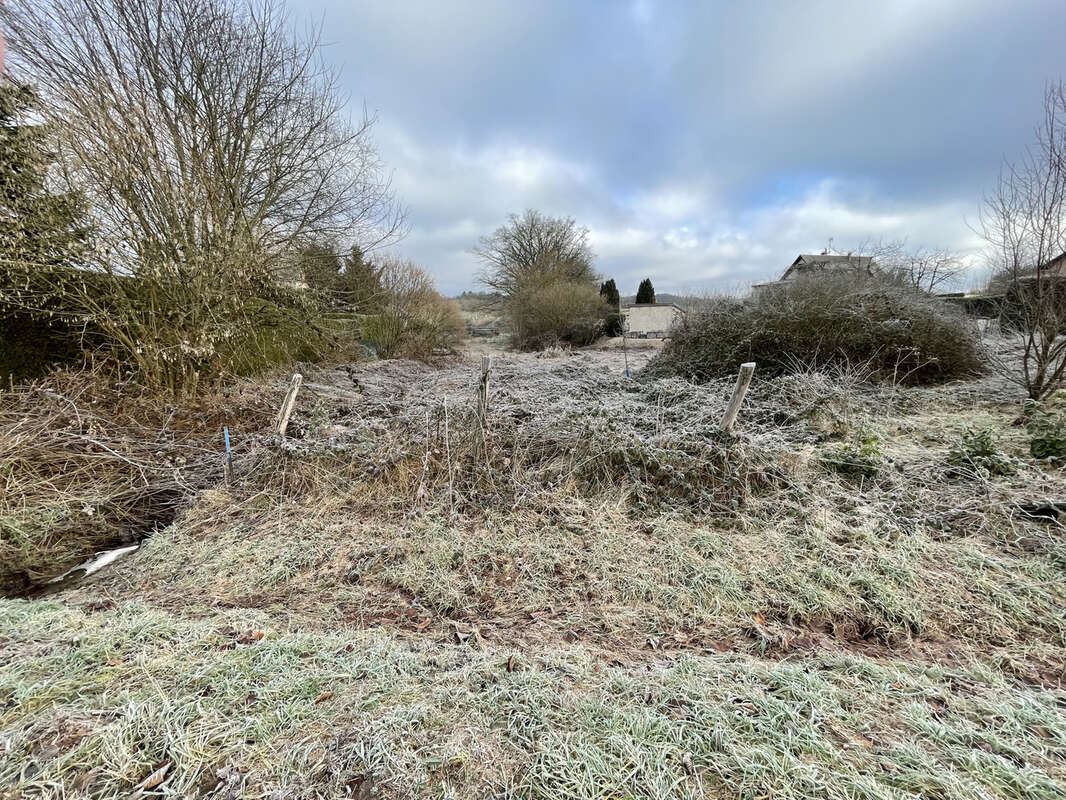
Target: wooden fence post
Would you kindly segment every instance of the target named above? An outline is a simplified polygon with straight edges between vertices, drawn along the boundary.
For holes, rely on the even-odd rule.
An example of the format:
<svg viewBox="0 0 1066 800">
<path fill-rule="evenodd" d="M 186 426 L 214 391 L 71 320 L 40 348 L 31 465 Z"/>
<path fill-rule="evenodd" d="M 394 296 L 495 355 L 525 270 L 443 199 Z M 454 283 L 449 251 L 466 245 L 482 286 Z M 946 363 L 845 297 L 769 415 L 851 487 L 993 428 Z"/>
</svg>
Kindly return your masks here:
<svg viewBox="0 0 1066 800">
<path fill-rule="evenodd" d="M 302 382 L 302 375 L 298 373 L 293 375 L 288 391 L 281 407 L 276 425 L 276 433 L 283 439 L 284 439 L 291 414 L 293 410 L 298 392 Z"/>
<path fill-rule="evenodd" d="M 485 427 L 488 409 L 489 377 L 491 365 L 491 357 L 487 356 L 482 356 L 481 363 L 481 376 L 478 391 L 478 416 L 481 426 Z"/>
<path fill-rule="evenodd" d="M 754 361 L 741 364 L 737 381 L 731 398 L 721 421 L 721 430 L 727 433 L 731 432 L 740 410 L 742 403 L 751 381 L 756 365 Z"/>
</svg>

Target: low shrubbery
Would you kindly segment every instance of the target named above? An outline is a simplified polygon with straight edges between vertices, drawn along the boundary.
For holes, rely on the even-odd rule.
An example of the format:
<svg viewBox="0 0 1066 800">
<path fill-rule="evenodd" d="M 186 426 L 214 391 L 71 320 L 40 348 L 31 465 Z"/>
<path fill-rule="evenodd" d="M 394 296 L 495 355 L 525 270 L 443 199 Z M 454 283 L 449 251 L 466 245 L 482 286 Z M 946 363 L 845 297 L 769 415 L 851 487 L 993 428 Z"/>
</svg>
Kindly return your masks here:
<svg viewBox="0 0 1066 800">
<path fill-rule="evenodd" d="M 604 333 L 606 319 L 610 311 L 596 287 L 590 283 L 565 281 L 537 284 L 520 289 L 508 300 L 508 308 L 514 330 L 514 345 L 523 349 L 539 349 L 561 343 L 580 346 L 590 344 Z"/>
<path fill-rule="evenodd" d="M 1033 458 L 1053 461 L 1059 463 L 1066 463 L 1066 423 L 1061 414 L 1038 405 L 1031 413 L 1027 426 L 1027 430 L 1030 437 L 1030 453 Z"/>
<path fill-rule="evenodd" d="M 891 283 L 822 278 L 797 281 L 789 286 L 771 288 L 744 299 L 720 298 L 685 320 L 651 367 L 653 373 L 678 375 L 699 381 L 733 373 L 741 362 L 756 361 L 761 374 L 790 372 L 799 367 L 864 364 L 872 377 L 908 383 L 935 382 L 972 375 L 983 368 L 983 355 L 969 324 L 963 316 L 929 294 Z"/>
<path fill-rule="evenodd" d="M 383 358 L 405 358 L 425 359 L 442 350 L 451 351 L 465 335 L 465 325 L 456 302 L 439 295 L 431 276 L 412 262 L 395 259 L 385 259 L 380 269 L 381 292 L 372 304 L 373 312 L 361 318 L 362 337 L 374 346 L 377 355 Z"/>
</svg>

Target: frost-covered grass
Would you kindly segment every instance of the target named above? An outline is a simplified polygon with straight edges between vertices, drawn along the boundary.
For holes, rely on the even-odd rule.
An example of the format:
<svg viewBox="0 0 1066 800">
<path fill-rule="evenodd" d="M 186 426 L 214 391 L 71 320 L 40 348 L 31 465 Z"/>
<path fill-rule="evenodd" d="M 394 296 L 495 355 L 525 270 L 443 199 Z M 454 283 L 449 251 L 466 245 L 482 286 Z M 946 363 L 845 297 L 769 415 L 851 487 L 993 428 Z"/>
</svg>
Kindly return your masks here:
<svg viewBox="0 0 1066 800">
<path fill-rule="evenodd" d="M 489 435 L 479 441 L 466 424 L 477 367 L 383 363 L 347 373 L 312 374 L 285 450 L 241 442 L 235 487 L 196 494 L 176 522 L 91 581 L 48 599 L 0 601 L 0 797 L 122 798 L 165 767 L 156 795 L 195 797 L 804 798 L 1054 798 L 1066 794 L 1066 542 L 1060 522 L 1027 518 L 1017 503 L 1066 496 L 1066 473 L 1030 457 L 1018 399 L 990 379 L 935 389 L 860 386 L 853 374 L 805 373 L 755 383 L 735 443 L 713 433 L 729 384 L 693 386 L 674 379 L 628 382 L 580 352 L 546 360 L 524 355 L 495 366 Z M 1009 473 L 958 472 L 949 458 L 963 431 L 977 425 L 997 430 L 997 445 L 1017 468 Z M 823 456 L 861 433 L 878 441 L 877 468 L 854 476 L 826 469 Z"/>
<path fill-rule="evenodd" d="M 384 631 L 303 631 L 271 628 L 269 617 L 244 612 L 191 621 L 131 601 L 107 611 L 82 611 L 54 602 L 2 602 L 0 784 L 10 797 L 118 797 L 169 761 L 168 794 L 199 796 L 222 784 L 240 786 L 238 796 L 325 797 L 371 785 L 385 797 L 497 796 L 570 798 L 661 797 L 983 797 L 1056 798 L 1066 785 L 1066 724 L 1061 695 L 1024 686 L 979 663 L 948 669 L 842 654 L 800 661 L 768 661 L 737 654 L 687 655 L 635 666 L 607 663 L 576 645 L 529 649 L 508 665 L 510 650 L 396 637 Z M 262 626 L 263 638 L 241 643 L 225 622 Z"/>
</svg>

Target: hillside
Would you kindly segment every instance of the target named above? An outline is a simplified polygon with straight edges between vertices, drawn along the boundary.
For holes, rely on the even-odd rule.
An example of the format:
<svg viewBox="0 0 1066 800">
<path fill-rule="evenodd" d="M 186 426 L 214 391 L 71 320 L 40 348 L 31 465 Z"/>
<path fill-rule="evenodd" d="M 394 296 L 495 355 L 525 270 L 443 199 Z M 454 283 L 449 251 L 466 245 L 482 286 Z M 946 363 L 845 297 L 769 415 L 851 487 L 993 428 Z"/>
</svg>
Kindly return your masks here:
<svg viewBox="0 0 1066 800">
<path fill-rule="evenodd" d="M 933 388 L 870 387 L 847 373 L 755 378 L 735 439 L 716 430 L 732 383 L 623 377 L 618 351 L 585 350 L 555 358 L 506 353 L 495 358 L 485 427 L 476 418 L 477 362 L 462 361 L 436 369 L 411 362 L 387 361 L 310 372 L 285 444 L 268 434 L 285 388 L 284 377 L 244 385 L 224 401 L 234 408 L 234 485 L 227 490 L 219 474 L 134 553 L 86 580 L 45 595 L 0 601 L 0 797 L 112 797 L 136 792 L 195 797 L 385 797 L 1058 798 L 1066 787 L 1066 545 L 1057 516 L 1032 503 L 1066 497 L 1066 474 L 1030 456 L 1019 391 L 994 376 Z M 1014 469 L 1001 475 L 957 466 L 962 433 L 973 425 L 991 429 Z M 847 470 L 858 441 L 874 442 L 873 470 Z"/>
</svg>

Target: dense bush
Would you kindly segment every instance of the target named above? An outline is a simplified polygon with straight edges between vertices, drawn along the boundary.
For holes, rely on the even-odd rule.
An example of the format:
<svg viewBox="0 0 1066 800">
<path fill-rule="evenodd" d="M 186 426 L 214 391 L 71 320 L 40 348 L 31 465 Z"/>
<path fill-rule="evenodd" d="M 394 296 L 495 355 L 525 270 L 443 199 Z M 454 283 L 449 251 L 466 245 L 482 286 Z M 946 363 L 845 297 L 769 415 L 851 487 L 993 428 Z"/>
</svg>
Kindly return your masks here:
<svg viewBox="0 0 1066 800">
<path fill-rule="evenodd" d="M 610 310 L 595 286 L 591 283 L 557 281 L 525 287 L 517 292 L 509 301 L 508 307 L 512 322 L 515 346 L 526 349 L 540 349 L 554 344 L 565 343 L 580 346 L 589 344 L 603 334 L 606 317 Z"/>
<path fill-rule="evenodd" d="M 733 373 L 741 362 L 756 361 L 761 373 L 786 373 L 798 368 L 864 364 L 872 377 L 911 383 L 934 382 L 975 374 L 983 368 L 983 355 L 970 324 L 962 315 L 931 295 L 886 281 L 857 281 L 839 278 L 804 279 L 783 287 L 772 287 L 745 299 L 720 298 L 685 319 L 658 358 L 649 366 L 652 373 L 678 375 L 699 381 Z"/>
</svg>

